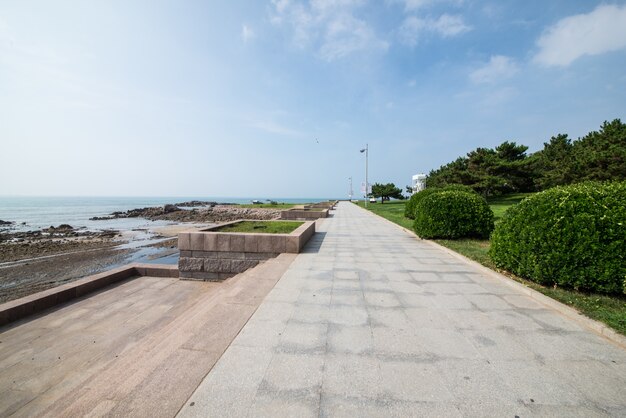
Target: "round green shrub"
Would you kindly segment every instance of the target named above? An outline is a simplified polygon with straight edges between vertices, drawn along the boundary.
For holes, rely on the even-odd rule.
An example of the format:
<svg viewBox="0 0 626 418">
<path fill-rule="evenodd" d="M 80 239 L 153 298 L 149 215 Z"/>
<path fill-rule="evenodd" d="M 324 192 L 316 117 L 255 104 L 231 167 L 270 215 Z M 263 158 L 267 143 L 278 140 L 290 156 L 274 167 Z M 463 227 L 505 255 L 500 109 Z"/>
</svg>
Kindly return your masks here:
<svg viewBox="0 0 626 418">
<path fill-rule="evenodd" d="M 444 187 L 438 188 L 428 188 L 414 194 L 408 200 L 405 205 L 405 217 L 411 219 L 415 219 L 415 209 L 419 201 L 427 196 L 431 195 L 432 193 L 436 193 L 444 191 L 449 191 L 454 190 L 459 191 L 463 191 L 471 193 L 476 193 L 471 187 L 460 184 L 451 184 Z"/>
<path fill-rule="evenodd" d="M 531 196 L 507 210 L 491 237 L 490 255 L 497 266 L 544 285 L 557 285 L 581 290 L 608 293 L 625 292 L 626 264 L 626 182 L 603 183 L 589 182 L 573 185 L 553 188 Z"/>
<path fill-rule="evenodd" d="M 455 190 L 449 190 L 430 194 L 419 201 L 415 210 L 414 230 L 421 238 L 447 238 L 454 239 L 466 237 L 487 238 L 494 227 L 494 214 L 484 198 L 475 193 Z"/>
</svg>

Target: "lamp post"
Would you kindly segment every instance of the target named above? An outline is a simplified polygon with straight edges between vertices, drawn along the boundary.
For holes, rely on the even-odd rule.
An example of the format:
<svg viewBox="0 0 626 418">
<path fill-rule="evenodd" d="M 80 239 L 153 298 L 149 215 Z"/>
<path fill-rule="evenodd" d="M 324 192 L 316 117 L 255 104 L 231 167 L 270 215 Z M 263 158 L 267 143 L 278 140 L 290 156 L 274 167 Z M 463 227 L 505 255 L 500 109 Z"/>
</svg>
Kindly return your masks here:
<svg viewBox="0 0 626 418">
<path fill-rule="evenodd" d="M 368 180 L 368 144 L 366 144 L 366 148 L 360 150 L 361 153 L 365 152 L 366 161 L 365 162 L 365 207 L 367 207 L 368 203 L 368 195 L 369 187 Z"/>
<path fill-rule="evenodd" d="M 349 177 L 349 200 L 352 201 L 353 192 L 352 177 Z"/>
</svg>

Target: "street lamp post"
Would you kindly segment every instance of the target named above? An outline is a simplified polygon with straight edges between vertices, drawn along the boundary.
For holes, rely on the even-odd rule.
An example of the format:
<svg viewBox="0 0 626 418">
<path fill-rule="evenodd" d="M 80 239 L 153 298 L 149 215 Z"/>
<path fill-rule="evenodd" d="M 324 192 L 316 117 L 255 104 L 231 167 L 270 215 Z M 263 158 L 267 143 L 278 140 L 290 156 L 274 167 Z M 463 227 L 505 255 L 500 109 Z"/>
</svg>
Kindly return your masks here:
<svg viewBox="0 0 626 418">
<path fill-rule="evenodd" d="M 352 201 L 353 191 L 352 181 L 352 177 L 349 177 L 349 200 Z"/>
<path fill-rule="evenodd" d="M 365 152 L 366 161 L 365 166 L 365 207 L 367 207 L 368 203 L 368 193 L 369 189 L 368 178 L 368 144 L 366 144 L 366 148 L 360 150 L 361 153 Z"/>
</svg>

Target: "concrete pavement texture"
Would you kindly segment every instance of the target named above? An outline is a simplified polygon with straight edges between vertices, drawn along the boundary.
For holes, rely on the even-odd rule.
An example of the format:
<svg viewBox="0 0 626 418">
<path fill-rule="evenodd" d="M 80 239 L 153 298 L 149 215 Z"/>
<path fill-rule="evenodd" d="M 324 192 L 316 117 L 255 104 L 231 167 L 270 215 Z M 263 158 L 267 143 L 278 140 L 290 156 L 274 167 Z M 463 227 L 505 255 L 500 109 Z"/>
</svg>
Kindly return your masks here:
<svg viewBox="0 0 626 418">
<path fill-rule="evenodd" d="M 519 417 L 538 416 L 587 417 L 626 416 L 626 353 L 624 349 L 472 265 L 405 232 L 348 202 L 341 202 L 332 217 L 318 222 L 318 232 L 293 262 L 181 410 L 179 417 L 260 417 L 265 416 L 330 417 L 377 416 L 474 417 Z"/>
</svg>

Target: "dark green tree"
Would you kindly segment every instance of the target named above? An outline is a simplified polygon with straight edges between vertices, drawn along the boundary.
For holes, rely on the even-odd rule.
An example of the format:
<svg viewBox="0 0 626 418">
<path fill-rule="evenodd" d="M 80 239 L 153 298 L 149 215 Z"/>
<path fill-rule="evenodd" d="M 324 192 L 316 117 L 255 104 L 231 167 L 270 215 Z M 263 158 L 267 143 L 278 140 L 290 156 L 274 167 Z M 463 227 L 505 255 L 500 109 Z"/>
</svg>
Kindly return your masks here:
<svg viewBox="0 0 626 418">
<path fill-rule="evenodd" d="M 599 131 L 593 131 L 573 144 L 573 150 L 575 161 L 576 181 L 593 180 L 626 180 L 626 124 L 622 123 L 620 119 L 616 119 L 609 123 L 606 120 Z"/>
<path fill-rule="evenodd" d="M 534 168 L 539 174 L 536 180 L 537 189 L 543 190 L 560 185 L 566 185 L 572 183 L 576 177 L 574 162 L 573 145 L 567 134 L 560 134 L 551 138 L 549 142 L 545 143 L 543 150 L 537 152 L 532 156 Z"/>
<path fill-rule="evenodd" d="M 479 148 L 436 170 L 431 171 L 426 181 L 427 187 L 444 187 L 451 184 L 461 184 L 469 186 L 477 192 L 485 196 L 498 195 L 505 193 L 521 191 L 530 191 L 534 189 L 534 178 L 536 174 L 529 162 L 526 152 L 528 147 L 507 141 L 494 149 L 484 148 Z"/>
<path fill-rule="evenodd" d="M 381 198 L 381 203 L 384 203 L 385 200 L 390 200 L 391 198 L 400 199 L 404 199 L 401 188 L 396 187 L 394 183 L 390 183 L 384 184 L 376 183 L 371 186 L 372 190 L 370 196 L 377 198 Z"/>
</svg>

